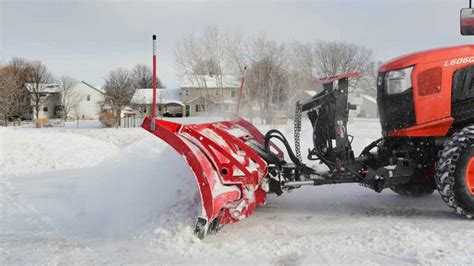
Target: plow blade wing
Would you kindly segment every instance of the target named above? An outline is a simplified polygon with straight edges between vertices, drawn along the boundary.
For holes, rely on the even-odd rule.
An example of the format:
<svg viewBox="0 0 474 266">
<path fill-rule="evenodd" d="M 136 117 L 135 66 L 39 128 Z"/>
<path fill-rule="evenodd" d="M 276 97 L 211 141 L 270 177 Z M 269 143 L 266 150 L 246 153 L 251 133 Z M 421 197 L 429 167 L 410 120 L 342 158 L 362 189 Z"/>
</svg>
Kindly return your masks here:
<svg viewBox="0 0 474 266">
<path fill-rule="evenodd" d="M 238 221 L 251 215 L 257 205 L 264 205 L 266 200 L 265 186 L 263 182 L 267 172 L 267 163 L 248 144 L 263 146 L 264 137 L 253 125 L 239 117 L 235 116 L 231 121 L 216 122 L 201 124 L 180 124 L 158 119 L 155 119 L 154 130 L 152 123 L 152 118 L 145 118 L 142 127 L 148 131 L 166 142 L 182 155 L 194 174 L 200 193 L 202 208 L 202 213 L 197 219 L 195 230 L 196 234 L 201 238 L 209 232 L 217 231 L 222 225 Z M 275 146 L 271 147 L 281 156 L 281 151 Z"/>
</svg>

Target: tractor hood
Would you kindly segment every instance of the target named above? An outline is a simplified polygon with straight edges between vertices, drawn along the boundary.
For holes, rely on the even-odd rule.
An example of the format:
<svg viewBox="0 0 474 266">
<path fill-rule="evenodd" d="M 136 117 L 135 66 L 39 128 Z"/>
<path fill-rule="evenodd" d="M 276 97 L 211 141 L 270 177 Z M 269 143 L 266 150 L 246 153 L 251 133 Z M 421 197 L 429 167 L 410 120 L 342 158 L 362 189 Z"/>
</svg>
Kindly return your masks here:
<svg viewBox="0 0 474 266">
<path fill-rule="evenodd" d="M 425 63 L 443 60 L 466 57 L 467 56 L 474 56 L 474 45 L 462 45 L 464 46 L 459 46 L 435 49 L 407 54 L 393 59 L 387 62 L 381 66 L 378 71 L 383 72 L 395 70 L 405 68 L 417 64 L 421 63 Z"/>
</svg>

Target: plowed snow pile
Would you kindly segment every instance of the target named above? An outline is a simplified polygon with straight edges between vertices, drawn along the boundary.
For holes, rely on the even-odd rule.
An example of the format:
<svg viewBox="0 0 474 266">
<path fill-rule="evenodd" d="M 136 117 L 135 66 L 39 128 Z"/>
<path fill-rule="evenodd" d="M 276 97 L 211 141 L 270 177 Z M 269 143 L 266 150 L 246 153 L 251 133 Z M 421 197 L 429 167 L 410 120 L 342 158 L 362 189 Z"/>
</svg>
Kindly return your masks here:
<svg viewBox="0 0 474 266">
<path fill-rule="evenodd" d="M 106 158 L 117 154 L 119 150 L 116 146 L 106 142 L 85 136 L 66 132 L 59 133 L 53 130 L 18 129 L 0 128 L 1 149 L 0 152 L 0 175 L 9 176 L 41 172 L 47 170 L 80 168 L 93 166 L 101 162 Z"/>
<path fill-rule="evenodd" d="M 459 218 L 446 207 L 437 194 L 422 198 L 405 198 L 388 191 L 379 194 L 357 185 L 345 185 L 302 188 L 278 197 L 269 194 L 267 206 L 257 209 L 254 215 L 238 223 L 225 226 L 217 235 L 209 236 L 202 242 L 192 232 L 195 215 L 200 205 L 194 178 L 184 160 L 163 142 L 140 128 L 128 129 L 2 129 L 0 131 L 0 265 L 19 264 L 81 265 L 120 264 L 207 264 L 250 263 L 283 265 L 308 264 L 473 264 L 474 247 L 472 243 L 474 232 L 471 221 Z M 356 153 L 381 134 L 378 121 L 358 119 L 349 125 L 349 132 L 353 134 Z M 301 140 L 303 153 L 311 144 L 311 125 L 304 124 Z M 292 123 L 279 129 L 292 140 Z M 261 130 L 265 131 L 274 126 L 264 126 Z"/>
<path fill-rule="evenodd" d="M 62 262 L 54 256 L 54 260 L 42 251 L 36 255 L 34 251 L 28 256 L 16 261 L 15 249 L 23 250 L 22 245 L 5 247 L 5 239 L 14 234 L 39 236 L 44 234 L 85 236 L 104 238 L 112 238 L 133 237 L 141 234 L 146 227 L 152 230 L 153 242 L 181 231 L 190 230 L 200 202 L 193 177 L 183 159 L 163 142 L 140 128 L 130 129 L 65 130 L 47 129 L 7 129 L 1 128 L 0 133 L 1 146 L 0 168 L 0 258 L 3 250 L 14 251 L 13 256 L 6 256 L 8 262 Z"/>
</svg>

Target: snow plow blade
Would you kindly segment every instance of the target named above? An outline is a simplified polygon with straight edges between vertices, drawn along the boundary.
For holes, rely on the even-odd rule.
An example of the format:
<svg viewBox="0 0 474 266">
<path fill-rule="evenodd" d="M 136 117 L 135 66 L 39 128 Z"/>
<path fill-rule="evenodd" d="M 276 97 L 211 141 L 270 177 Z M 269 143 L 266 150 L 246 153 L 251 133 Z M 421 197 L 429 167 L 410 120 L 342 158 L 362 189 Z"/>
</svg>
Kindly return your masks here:
<svg viewBox="0 0 474 266">
<path fill-rule="evenodd" d="M 250 143 L 263 146 L 264 136 L 252 125 L 241 117 L 234 116 L 231 121 L 216 122 L 201 124 L 180 124 L 155 118 L 154 130 L 152 123 L 152 118 L 148 117 L 143 121 L 142 127 L 148 131 L 166 142 L 182 155 L 192 170 L 199 189 L 202 207 L 202 214 L 196 219 L 195 234 L 202 239 L 206 234 L 216 232 L 225 224 L 233 223 L 248 217 L 253 213 L 256 206 L 265 204 L 266 198 L 264 179 L 267 173 L 267 163 L 249 145 Z M 273 147 L 280 155 L 281 151 Z"/>
</svg>

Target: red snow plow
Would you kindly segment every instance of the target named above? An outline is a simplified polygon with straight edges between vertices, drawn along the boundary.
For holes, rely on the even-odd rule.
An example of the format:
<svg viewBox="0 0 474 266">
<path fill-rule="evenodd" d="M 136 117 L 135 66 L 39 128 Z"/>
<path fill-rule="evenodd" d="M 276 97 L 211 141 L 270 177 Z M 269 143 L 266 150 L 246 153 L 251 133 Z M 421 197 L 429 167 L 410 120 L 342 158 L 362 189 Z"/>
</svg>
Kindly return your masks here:
<svg viewBox="0 0 474 266">
<path fill-rule="evenodd" d="M 207 233 L 217 231 L 222 225 L 238 221 L 251 215 L 257 205 L 265 205 L 267 188 L 263 178 L 267 175 L 267 163 L 252 147 L 264 147 L 264 136 L 250 123 L 237 116 L 230 121 L 201 124 L 189 124 L 185 125 L 147 117 L 144 121 L 142 127 L 166 142 L 182 155 L 193 171 L 201 195 L 202 213 L 198 218 L 195 230 L 196 234 L 202 238 Z M 273 146 L 274 151 L 281 156 L 281 152 L 277 147 Z"/>
</svg>

